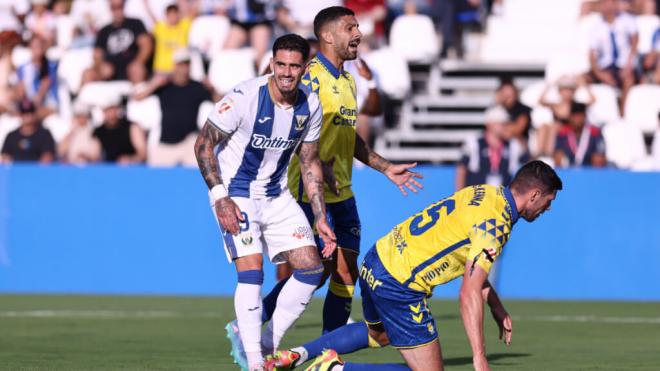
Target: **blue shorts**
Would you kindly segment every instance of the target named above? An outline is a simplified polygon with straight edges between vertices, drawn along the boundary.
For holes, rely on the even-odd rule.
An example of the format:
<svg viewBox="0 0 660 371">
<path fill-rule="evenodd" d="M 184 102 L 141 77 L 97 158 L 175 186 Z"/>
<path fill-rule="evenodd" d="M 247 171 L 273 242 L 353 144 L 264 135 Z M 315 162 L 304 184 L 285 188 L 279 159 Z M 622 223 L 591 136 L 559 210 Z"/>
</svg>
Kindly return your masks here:
<svg viewBox="0 0 660 371">
<path fill-rule="evenodd" d="M 367 252 L 359 272 L 359 282 L 362 298 L 363 313 L 365 321 L 370 324 L 382 323 L 392 346 L 398 348 L 413 348 L 423 346 L 437 340 L 437 334 L 435 322 L 428 307 L 425 293 L 417 291 L 404 287 L 389 274 L 381 262 L 374 246 Z"/>
<path fill-rule="evenodd" d="M 359 254 L 360 247 L 361 225 L 357 209 L 355 198 L 352 197 L 348 199 L 340 202 L 326 204 L 326 216 L 329 224 L 333 229 L 337 238 L 337 246 L 343 249 L 347 249 Z M 298 202 L 305 213 L 310 225 L 314 226 L 314 216 L 310 203 Z M 324 245 L 315 230 L 315 235 L 316 243 L 320 252 Z"/>
</svg>

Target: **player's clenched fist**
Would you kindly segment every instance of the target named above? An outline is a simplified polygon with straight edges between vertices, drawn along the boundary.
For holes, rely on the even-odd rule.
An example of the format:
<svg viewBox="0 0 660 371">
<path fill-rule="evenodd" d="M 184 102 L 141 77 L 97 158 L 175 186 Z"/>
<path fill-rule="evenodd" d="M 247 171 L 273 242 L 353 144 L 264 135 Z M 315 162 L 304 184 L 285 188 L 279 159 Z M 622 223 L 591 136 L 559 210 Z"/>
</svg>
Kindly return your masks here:
<svg viewBox="0 0 660 371">
<path fill-rule="evenodd" d="M 218 219 L 223 229 L 233 235 L 237 235 L 240 231 L 239 221 L 244 221 L 240 208 L 236 204 L 230 197 L 225 197 L 217 200 L 215 203 L 215 211 Z"/>
</svg>

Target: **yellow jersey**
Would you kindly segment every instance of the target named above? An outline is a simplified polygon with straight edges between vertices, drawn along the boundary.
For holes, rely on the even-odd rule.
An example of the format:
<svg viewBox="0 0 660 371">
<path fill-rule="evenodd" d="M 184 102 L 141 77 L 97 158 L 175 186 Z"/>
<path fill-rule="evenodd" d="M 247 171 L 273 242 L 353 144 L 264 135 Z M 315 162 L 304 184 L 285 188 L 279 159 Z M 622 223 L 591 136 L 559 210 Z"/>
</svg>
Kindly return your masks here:
<svg viewBox="0 0 660 371">
<path fill-rule="evenodd" d="M 393 278 L 405 287 L 431 295 L 435 286 L 448 282 L 464 274 L 466 261 L 470 260 L 488 273 L 509 238 L 512 227 L 519 217 L 513 197 L 508 188 L 485 185 L 477 185 L 462 189 L 449 197 L 434 203 L 396 226 L 376 243 L 376 251 L 383 265 Z"/>
<path fill-rule="evenodd" d="M 153 62 L 153 68 L 155 72 L 168 73 L 172 72 L 174 68 L 173 54 L 179 49 L 186 48 L 188 44 L 188 35 L 192 20 L 190 17 L 184 17 L 176 25 L 172 26 L 168 24 L 164 21 L 160 21 L 155 24 L 153 32 L 155 41 L 155 48 Z"/>
<path fill-rule="evenodd" d="M 325 184 L 325 203 L 335 203 L 343 201 L 353 196 L 351 185 L 353 156 L 354 156 L 357 114 L 356 86 L 353 78 L 348 72 L 336 69 L 328 59 L 319 52 L 310 62 L 308 66 L 308 72 L 302 77 L 302 83 L 318 94 L 323 112 L 319 154 L 322 161 L 327 162 L 333 157 L 335 158 L 333 170 L 338 183 L 339 195 L 333 194 Z M 288 176 L 289 182 L 289 188 L 293 196 L 300 201 L 308 202 L 300 177 L 299 157 L 295 154 L 290 164 Z"/>
</svg>

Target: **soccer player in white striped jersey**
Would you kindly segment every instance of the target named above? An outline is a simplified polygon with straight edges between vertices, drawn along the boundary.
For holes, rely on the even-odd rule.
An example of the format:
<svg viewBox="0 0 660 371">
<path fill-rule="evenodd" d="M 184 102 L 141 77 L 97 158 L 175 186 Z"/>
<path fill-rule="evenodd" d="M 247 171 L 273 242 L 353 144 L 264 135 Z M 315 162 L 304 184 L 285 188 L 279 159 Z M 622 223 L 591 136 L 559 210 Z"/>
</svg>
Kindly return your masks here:
<svg viewBox="0 0 660 371">
<path fill-rule="evenodd" d="M 324 256 L 330 256 L 336 247 L 336 238 L 326 219 L 322 171 L 318 153 L 322 112 L 317 95 L 300 85 L 310 47 L 303 38 L 297 35 L 284 35 L 274 43 L 271 64 L 273 74 L 259 77 L 240 83 L 215 106 L 196 141 L 195 152 L 200 170 L 209 189 L 211 202 L 221 230 L 228 259 L 235 264 L 239 276 L 234 301 L 238 331 L 248 361 L 242 367 L 251 370 L 261 370 L 263 366 L 262 347 L 269 352 L 277 348 L 285 332 L 302 313 L 321 279 L 323 268 L 316 248 L 312 229 L 303 212 L 287 188 L 287 169 L 294 151 L 298 150 L 303 181 L 314 211 L 316 228 L 325 243 Z M 262 336 L 261 331 L 262 300 L 260 291 L 263 280 L 263 252 L 275 263 L 288 261 L 295 272 L 283 288 L 270 323 Z M 238 340 L 233 338 L 234 352 Z"/>
</svg>

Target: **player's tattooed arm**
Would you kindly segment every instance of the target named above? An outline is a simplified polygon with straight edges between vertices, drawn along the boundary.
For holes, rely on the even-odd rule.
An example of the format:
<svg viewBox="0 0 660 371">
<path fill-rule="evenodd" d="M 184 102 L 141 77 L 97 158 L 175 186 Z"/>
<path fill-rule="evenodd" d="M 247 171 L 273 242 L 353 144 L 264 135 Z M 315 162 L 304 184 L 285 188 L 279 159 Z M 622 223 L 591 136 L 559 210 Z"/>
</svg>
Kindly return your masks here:
<svg viewBox="0 0 660 371">
<path fill-rule="evenodd" d="M 336 238 L 332 230 L 327 223 L 325 206 L 323 180 L 323 175 L 319 153 L 319 145 L 317 141 L 314 143 L 302 143 L 300 147 L 299 158 L 300 156 L 301 177 L 315 218 L 317 231 L 324 242 L 325 247 L 322 252 L 325 257 L 329 257 L 333 253 L 336 246 Z"/>
<path fill-rule="evenodd" d="M 376 170 L 382 173 L 397 186 L 405 197 L 407 194 L 406 188 L 414 193 L 423 188 L 422 185 L 414 178 L 424 178 L 421 174 L 408 170 L 415 167 L 417 163 L 399 164 L 394 164 L 387 160 L 371 149 L 356 132 L 355 148 L 354 151 L 354 157 Z"/>
<path fill-rule="evenodd" d="M 208 122 L 206 122 L 197 138 L 194 148 L 196 157 L 200 171 L 209 189 L 210 189 L 217 185 L 222 184 L 220 173 L 216 156 L 214 152 L 215 146 L 219 144 L 229 137 Z"/>
</svg>

